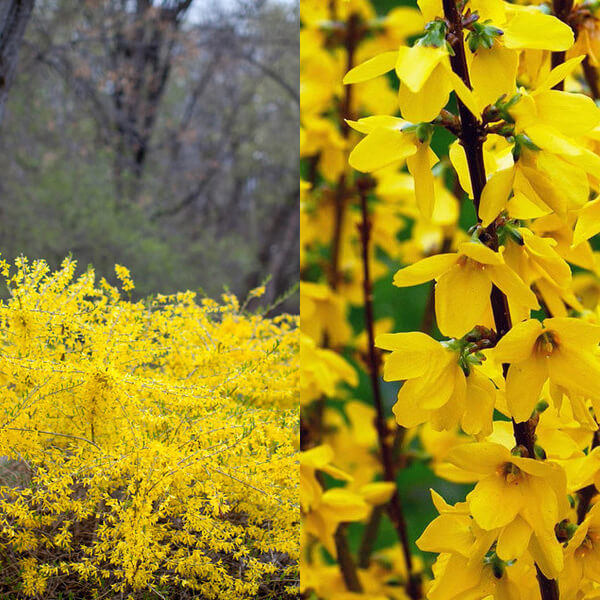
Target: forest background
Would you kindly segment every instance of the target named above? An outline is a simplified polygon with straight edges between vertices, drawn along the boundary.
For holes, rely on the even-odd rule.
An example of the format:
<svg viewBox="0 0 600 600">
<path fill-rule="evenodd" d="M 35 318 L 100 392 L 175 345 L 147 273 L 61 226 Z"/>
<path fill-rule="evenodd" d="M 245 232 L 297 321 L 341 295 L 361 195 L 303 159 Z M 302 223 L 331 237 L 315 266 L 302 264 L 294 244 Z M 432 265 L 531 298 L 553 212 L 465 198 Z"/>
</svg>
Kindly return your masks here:
<svg viewBox="0 0 600 600">
<path fill-rule="evenodd" d="M 299 19 L 297 0 L 23 0 L 17 4 L 33 7 L 18 49 L 18 61 L 4 110 L 0 109 L 0 253 L 9 261 L 23 253 L 31 259 L 44 257 L 54 269 L 70 253 L 83 271 L 91 263 L 98 274 L 113 282 L 115 262 L 129 267 L 136 282 L 134 298 L 189 289 L 216 296 L 226 287 L 242 297 L 270 275 L 266 304 L 290 289 L 298 280 L 298 126 L 299 112 L 298 41 Z M 289 298 L 282 309 L 298 312 L 297 293 Z M 8 17 L 4 7 L 0 11 L 0 32 Z"/>
</svg>

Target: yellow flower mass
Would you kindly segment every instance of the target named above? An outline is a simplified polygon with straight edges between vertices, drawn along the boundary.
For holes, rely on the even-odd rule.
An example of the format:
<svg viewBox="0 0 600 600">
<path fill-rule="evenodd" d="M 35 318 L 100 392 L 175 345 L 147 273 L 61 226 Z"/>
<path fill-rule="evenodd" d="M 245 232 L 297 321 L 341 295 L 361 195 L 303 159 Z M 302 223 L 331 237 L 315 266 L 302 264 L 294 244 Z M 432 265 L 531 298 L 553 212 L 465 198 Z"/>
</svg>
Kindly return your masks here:
<svg viewBox="0 0 600 600">
<path fill-rule="evenodd" d="M 10 296 L 0 303 L 0 523 L 3 569 L 1 585 L 21 590 L 19 597 L 141 598 L 152 589 L 166 597 L 186 593 L 205 598 L 234 599 L 255 597 L 266 583 L 283 597 L 295 594 L 298 559 L 297 416 L 299 339 L 296 318 L 284 315 L 272 319 L 239 311 L 237 299 L 228 294 L 221 304 L 188 292 L 133 302 L 128 297 L 133 283 L 126 267 L 115 267 L 124 293 L 104 280 L 97 282 L 92 269 L 76 277 L 74 261 L 67 260 L 53 273 L 44 261 L 29 262 L 22 257 L 13 265 L 2 263 Z"/>
</svg>

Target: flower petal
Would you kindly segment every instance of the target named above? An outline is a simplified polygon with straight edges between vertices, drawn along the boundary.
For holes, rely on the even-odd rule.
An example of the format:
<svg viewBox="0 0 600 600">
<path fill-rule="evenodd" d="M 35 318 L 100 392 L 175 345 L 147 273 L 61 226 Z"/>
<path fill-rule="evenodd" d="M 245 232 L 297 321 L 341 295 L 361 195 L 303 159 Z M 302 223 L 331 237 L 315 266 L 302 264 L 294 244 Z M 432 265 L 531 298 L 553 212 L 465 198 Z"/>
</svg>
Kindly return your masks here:
<svg viewBox="0 0 600 600">
<path fill-rule="evenodd" d="M 413 264 L 401 269 L 394 274 L 393 284 L 399 287 L 404 287 L 418 285 L 438 277 L 449 270 L 456 262 L 457 258 L 457 253 L 442 253 L 425 258 Z"/>
<path fill-rule="evenodd" d="M 521 362 L 527 359 L 532 353 L 535 342 L 541 334 L 543 330 L 542 322 L 533 319 L 519 323 L 512 327 L 506 335 L 498 342 L 493 351 L 494 357 L 498 362 L 509 363 Z"/>
<path fill-rule="evenodd" d="M 388 72 L 394 69 L 398 60 L 399 51 L 388 51 L 377 55 L 350 70 L 345 76 L 343 80 L 344 85 L 358 83 L 372 79 Z"/>
<path fill-rule="evenodd" d="M 485 272 L 476 267 L 471 267 L 468 263 L 463 265 L 457 264 L 438 278 L 435 289 L 435 313 L 439 329 L 445 336 L 460 338 L 474 327 L 482 322 L 490 301 L 491 281 Z"/>
</svg>

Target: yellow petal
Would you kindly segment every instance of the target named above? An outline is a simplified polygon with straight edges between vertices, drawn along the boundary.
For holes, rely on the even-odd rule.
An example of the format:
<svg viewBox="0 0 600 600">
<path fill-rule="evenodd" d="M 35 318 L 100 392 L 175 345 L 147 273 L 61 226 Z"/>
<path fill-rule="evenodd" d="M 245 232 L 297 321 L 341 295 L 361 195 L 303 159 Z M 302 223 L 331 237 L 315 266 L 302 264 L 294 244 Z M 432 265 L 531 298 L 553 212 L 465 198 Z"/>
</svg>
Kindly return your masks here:
<svg viewBox="0 0 600 600">
<path fill-rule="evenodd" d="M 512 416 L 516 422 L 522 422 L 528 419 L 539 401 L 543 385 L 549 376 L 545 358 L 534 355 L 524 361 L 509 365 L 506 381 L 506 400 Z"/>
<path fill-rule="evenodd" d="M 399 381 L 409 379 L 423 375 L 431 361 L 440 357 L 445 351 L 441 345 L 422 333 L 416 332 L 407 332 L 409 333 L 389 334 L 378 336 L 376 344 L 380 347 L 389 347 L 391 342 L 395 347 L 391 355 L 387 357 L 384 367 L 384 381 Z"/>
<path fill-rule="evenodd" d="M 536 341 L 543 331 L 542 323 L 534 319 L 532 319 L 517 324 L 511 328 L 507 334 L 498 342 L 493 351 L 494 357 L 498 362 L 507 363 L 521 362 L 527 359 L 531 356 Z"/>
<path fill-rule="evenodd" d="M 515 170 L 512 165 L 510 168 L 497 171 L 489 178 L 483 190 L 479 210 L 479 217 L 481 218 L 483 226 L 486 227 L 505 209 L 509 197 L 511 193 L 515 174 Z"/>
<path fill-rule="evenodd" d="M 520 485 L 506 484 L 500 474 L 494 474 L 486 477 L 478 482 L 474 489 L 467 497 L 472 516 L 477 524 L 485 530 L 490 530 L 508 525 L 518 514 L 524 502 Z"/>
<path fill-rule="evenodd" d="M 455 170 L 458 176 L 460 185 L 467 195 L 472 199 L 473 195 L 467 159 L 462 145 L 460 145 L 459 140 L 455 140 L 449 147 L 449 156 L 451 163 Z"/>
<path fill-rule="evenodd" d="M 361 520 L 367 516 L 369 512 L 369 507 L 362 497 L 352 491 L 339 487 L 326 490 L 321 499 L 321 506 L 320 511 L 326 520 L 333 522 L 348 522 Z"/>
<path fill-rule="evenodd" d="M 398 51 L 390 51 L 381 53 L 350 70 L 345 76 L 343 80 L 343 84 L 354 84 L 369 80 L 379 76 L 394 69 L 398 60 Z"/>
<path fill-rule="evenodd" d="M 549 375 L 553 382 L 568 390 L 572 394 L 578 394 L 591 399 L 600 399 L 600 389 L 597 384 L 600 379 L 600 365 L 598 359 L 589 353 L 577 352 L 570 347 L 565 349 L 559 347 L 559 351 L 555 350 L 548 360 Z"/>
<path fill-rule="evenodd" d="M 394 493 L 396 489 L 396 484 L 393 482 L 382 481 L 378 482 L 372 482 L 361 487 L 360 490 L 360 494 L 365 500 L 367 502 L 372 505 L 378 505 L 387 503 Z"/>
<path fill-rule="evenodd" d="M 591 353 L 595 350 L 600 342 L 600 326 L 596 325 L 574 318 L 550 318 L 544 320 L 544 327 L 549 330 L 555 331 L 558 335 L 561 347 L 570 347 L 576 351 L 580 351 L 585 350 Z"/>
<path fill-rule="evenodd" d="M 502 560 L 506 561 L 518 558 L 522 555 L 527 548 L 531 535 L 532 531 L 531 527 L 521 517 L 517 516 L 514 520 L 502 529 L 499 536 L 496 550 L 497 554 Z"/>
<path fill-rule="evenodd" d="M 588 203 L 580 210 L 574 232 L 572 244 L 573 247 L 589 239 L 600 232 L 600 196 L 594 200 Z"/>
<path fill-rule="evenodd" d="M 467 87 L 461 78 L 457 75 L 448 67 L 447 72 L 447 76 L 448 76 L 453 89 L 458 97 L 471 113 L 479 120 L 481 116 L 481 111 L 476 98 L 472 90 Z"/>
<path fill-rule="evenodd" d="M 535 101 L 539 119 L 544 123 L 571 137 L 575 137 L 591 131 L 600 121 L 600 110 L 591 98 L 582 94 L 565 92 L 557 90 L 549 90 L 535 95 Z"/>
<path fill-rule="evenodd" d="M 494 251 L 482 243 L 478 242 L 464 242 L 458 245 L 458 250 L 459 254 L 467 256 L 470 258 L 483 265 L 503 265 L 503 259 L 501 254 Z"/>
<path fill-rule="evenodd" d="M 552 89 L 558 83 L 564 80 L 582 61 L 586 57 L 582 56 L 577 56 L 562 63 L 550 71 L 550 72 L 542 82 L 538 84 L 534 93 Z"/>
<path fill-rule="evenodd" d="M 496 265 L 494 266 L 489 266 L 487 270 L 490 277 L 493 282 L 507 297 L 510 301 L 534 310 L 540 307 L 535 295 L 531 290 L 511 268 L 507 265 Z"/>
<path fill-rule="evenodd" d="M 506 48 L 496 43 L 491 49 L 480 47 L 473 56 L 469 71 L 474 93 L 477 98 L 479 107 L 495 103 L 498 98 L 504 94 L 511 98 L 516 92 L 515 82 L 518 62 L 518 52 Z"/>
<path fill-rule="evenodd" d="M 538 12 L 519 10 L 502 26 L 503 34 L 502 39 L 505 47 L 512 49 L 539 49 L 555 51 L 561 51 L 566 50 L 574 44 L 574 36 L 570 27 L 555 17 Z"/>
<path fill-rule="evenodd" d="M 468 263 L 464 265 L 457 264 L 438 278 L 435 290 L 435 312 L 438 326 L 443 335 L 450 337 L 460 338 L 478 324 L 482 322 L 490 301 L 491 282 L 488 276 L 480 269 L 476 267 L 471 267 Z M 465 302 L 468 297 L 469 301 Z"/>
<path fill-rule="evenodd" d="M 480 435 L 484 436 L 489 435 L 492 431 L 492 421 L 495 399 L 495 388 L 491 381 L 486 377 L 481 375 L 473 369 L 467 378 L 465 410 L 461 420 L 461 426 L 464 432 L 470 435 Z"/>
<path fill-rule="evenodd" d="M 510 451 L 504 446 L 498 443 L 485 441 L 481 442 L 462 444 L 452 449 L 447 457 L 448 461 L 458 467 L 465 470 L 485 475 L 496 473 L 499 466 L 506 462 L 510 462 L 511 456 Z"/>
<path fill-rule="evenodd" d="M 458 254 L 454 253 L 444 253 L 425 258 L 413 264 L 401 269 L 394 274 L 393 284 L 399 287 L 404 287 L 418 285 L 438 277 L 450 269 L 456 262 Z"/>
<path fill-rule="evenodd" d="M 416 147 L 410 136 L 399 131 L 380 127 L 375 129 L 356 145 L 349 157 L 349 163 L 352 168 L 362 172 L 371 172 L 407 158 L 416 152 Z"/>
<path fill-rule="evenodd" d="M 406 120 L 391 116 L 385 115 L 373 115 L 375 116 L 365 117 L 355 121 L 348 119 L 345 120 L 348 125 L 353 129 L 361 133 L 366 134 L 371 133 L 374 129 L 379 128 L 389 129 L 401 131 L 404 126 L 409 125 Z"/>
<path fill-rule="evenodd" d="M 412 47 L 401 47 L 398 53 L 396 67 L 396 72 L 401 82 L 407 86 L 413 92 L 419 92 L 430 77 L 437 66 L 447 55 L 447 51 L 441 48 L 416 45 Z"/>
<path fill-rule="evenodd" d="M 414 123 L 431 121 L 437 117 L 442 109 L 447 103 L 452 86 L 446 70 L 442 65 L 438 65 L 433 73 L 424 83 L 419 91 L 415 92 L 410 89 L 407 85 L 401 83 L 398 94 L 398 103 L 402 116 L 409 121 Z"/>
<path fill-rule="evenodd" d="M 553 531 L 537 531 L 532 537 L 530 541 L 529 549 L 533 558 L 546 578 L 551 579 L 556 579 L 562 572 L 564 563 L 563 552 L 563 548 L 556 538 Z"/>
<path fill-rule="evenodd" d="M 407 158 L 407 167 L 414 179 L 416 203 L 423 216 L 427 219 L 431 219 L 433 211 L 435 199 L 434 194 L 434 177 L 432 172 L 429 151 L 430 149 L 429 144 L 417 143 L 417 152 L 413 155 Z"/>
<path fill-rule="evenodd" d="M 465 515 L 443 514 L 436 518 L 427 526 L 425 530 L 416 542 L 419 549 L 428 552 L 459 552 L 464 556 L 469 557 L 471 547 L 474 540 L 469 517 Z"/>
<path fill-rule="evenodd" d="M 419 404 L 421 397 L 415 392 L 419 392 L 417 379 L 411 379 L 404 384 L 398 393 L 397 401 L 392 408 L 397 423 L 403 427 L 410 428 L 425 422 L 429 419 L 430 411 L 422 408 Z"/>
</svg>

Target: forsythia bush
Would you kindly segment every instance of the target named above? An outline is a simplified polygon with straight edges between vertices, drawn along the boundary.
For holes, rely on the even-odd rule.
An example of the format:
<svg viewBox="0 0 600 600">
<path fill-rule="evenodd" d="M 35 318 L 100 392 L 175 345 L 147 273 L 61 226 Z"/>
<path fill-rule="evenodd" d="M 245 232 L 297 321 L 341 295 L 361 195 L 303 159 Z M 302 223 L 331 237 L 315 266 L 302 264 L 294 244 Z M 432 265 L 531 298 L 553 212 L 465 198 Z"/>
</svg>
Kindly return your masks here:
<svg viewBox="0 0 600 600">
<path fill-rule="evenodd" d="M 278 598 L 295 593 L 298 557 L 298 508 L 296 472 L 298 459 L 298 348 L 297 317 L 282 316 L 271 319 L 244 311 L 234 296 L 224 295 L 222 305 L 189 292 L 134 302 L 125 298 L 134 286 L 126 267 L 116 266 L 123 293 L 103 280 L 97 283 L 92 269 L 75 279 L 75 262 L 66 259 L 59 271 L 51 272 L 45 262 L 19 259 L 14 266 L 0 264 L 10 295 L 0 306 L 0 557 L 0 587 L 5 597 L 86 598 Z"/>
<path fill-rule="evenodd" d="M 302 400 L 301 508 L 303 516 L 301 590 L 311 599 L 550 600 L 598 600 L 600 596 L 600 397 L 600 261 L 591 239 L 600 232 L 600 93 L 597 68 L 600 64 L 600 4 L 590 1 L 418 0 L 418 8 L 399 7 L 380 18 L 367 0 L 303 1 L 301 19 L 302 138 Z M 464 500 L 453 503 L 431 490 L 437 517 L 416 533 L 404 505 L 404 470 L 425 462 L 438 476 L 439 489 L 457 490 L 440 479 L 469 486 Z M 406 318 L 420 306 L 422 321 Z"/>
</svg>

